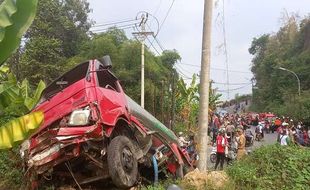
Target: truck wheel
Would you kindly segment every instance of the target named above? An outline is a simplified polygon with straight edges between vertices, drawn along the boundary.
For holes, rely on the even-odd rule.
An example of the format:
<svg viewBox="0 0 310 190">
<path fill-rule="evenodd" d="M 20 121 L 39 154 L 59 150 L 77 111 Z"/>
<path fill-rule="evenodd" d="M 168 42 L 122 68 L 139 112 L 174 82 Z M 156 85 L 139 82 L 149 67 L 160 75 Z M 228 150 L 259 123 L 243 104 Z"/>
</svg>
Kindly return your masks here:
<svg viewBox="0 0 310 190">
<path fill-rule="evenodd" d="M 113 182 L 117 187 L 122 188 L 127 188 L 131 187 L 136 183 L 137 179 L 138 169 L 138 165 L 137 160 L 135 156 L 134 151 L 135 150 L 134 145 L 131 141 L 131 140 L 124 136 L 117 136 L 111 141 L 108 147 L 107 155 L 107 159 L 108 163 L 109 173 L 111 177 Z"/>
</svg>

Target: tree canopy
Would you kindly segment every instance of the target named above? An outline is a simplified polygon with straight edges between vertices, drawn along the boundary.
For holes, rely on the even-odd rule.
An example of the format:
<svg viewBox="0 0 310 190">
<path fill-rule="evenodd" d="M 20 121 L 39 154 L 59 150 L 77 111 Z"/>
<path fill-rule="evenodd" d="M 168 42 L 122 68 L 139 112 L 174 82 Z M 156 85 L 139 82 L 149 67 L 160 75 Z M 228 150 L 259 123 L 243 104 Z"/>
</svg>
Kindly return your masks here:
<svg viewBox="0 0 310 190">
<path fill-rule="evenodd" d="M 253 109 L 257 111 L 271 111 L 283 115 L 288 115 L 299 119 L 310 120 L 310 37 L 310 17 L 307 17 L 300 20 L 296 16 L 292 15 L 284 20 L 285 22 L 278 32 L 274 34 L 265 34 L 257 38 L 253 39 L 249 52 L 254 56 L 252 62 L 252 70 L 256 84 L 255 85 L 253 95 Z M 282 67 L 296 73 L 300 79 L 301 87 L 301 96 L 298 96 L 298 90 L 297 79 L 292 73 L 278 69 Z"/>
</svg>

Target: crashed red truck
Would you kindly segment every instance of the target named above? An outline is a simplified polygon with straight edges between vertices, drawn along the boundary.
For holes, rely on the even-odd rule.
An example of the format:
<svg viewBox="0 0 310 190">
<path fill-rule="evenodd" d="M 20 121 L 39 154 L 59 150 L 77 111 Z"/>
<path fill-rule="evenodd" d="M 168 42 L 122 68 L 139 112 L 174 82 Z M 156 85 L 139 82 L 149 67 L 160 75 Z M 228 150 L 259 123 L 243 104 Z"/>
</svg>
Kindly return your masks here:
<svg viewBox="0 0 310 190">
<path fill-rule="evenodd" d="M 36 188 L 43 180 L 51 180 L 60 185 L 70 182 L 80 185 L 96 181 L 111 179 L 117 187 L 126 188 L 133 186 L 144 177 L 151 176 L 152 181 L 158 172 L 160 176 L 170 175 L 181 178 L 184 174 L 184 170 L 192 167 L 187 153 L 179 147 L 176 135 L 169 129 L 125 94 L 118 79 L 111 71 L 111 59 L 106 56 L 99 60 L 91 60 L 80 64 L 51 83 L 44 91 L 40 101 L 33 111 L 44 111 L 44 122 L 40 127 L 38 131 L 22 144 L 20 153 L 24 161 L 25 170 L 32 188 Z"/>
</svg>

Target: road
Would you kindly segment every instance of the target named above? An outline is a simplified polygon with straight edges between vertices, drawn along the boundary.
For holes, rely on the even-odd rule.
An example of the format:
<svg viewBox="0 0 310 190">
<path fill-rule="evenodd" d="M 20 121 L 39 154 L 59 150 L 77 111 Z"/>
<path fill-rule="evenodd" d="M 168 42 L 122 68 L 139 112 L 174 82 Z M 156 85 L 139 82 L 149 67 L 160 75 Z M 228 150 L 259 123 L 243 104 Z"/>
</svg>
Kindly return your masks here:
<svg viewBox="0 0 310 190">
<path fill-rule="evenodd" d="M 261 141 L 254 141 L 254 145 L 250 147 L 245 148 L 248 150 L 254 151 L 257 147 L 258 148 L 263 145 L 266 145 L 275 143 L 277 138 L 277 134 L 276 132 L 274 133 L 264 134 L 264 139 Z M 208 169 L 212 170 L 213 169 L 215 164 L 210 162 L 210 156 L 208 156 L 207 164 L 208 168 Z M 208 146 L 208 154 L 210 155 L 212 148 L 212 146 Z M 251 128 L 253 134 L 255 134 L 255 128 L 253 125 Z M 225 168 L 226 164 L 226 162 L 224 166 Z"/>
</svg>

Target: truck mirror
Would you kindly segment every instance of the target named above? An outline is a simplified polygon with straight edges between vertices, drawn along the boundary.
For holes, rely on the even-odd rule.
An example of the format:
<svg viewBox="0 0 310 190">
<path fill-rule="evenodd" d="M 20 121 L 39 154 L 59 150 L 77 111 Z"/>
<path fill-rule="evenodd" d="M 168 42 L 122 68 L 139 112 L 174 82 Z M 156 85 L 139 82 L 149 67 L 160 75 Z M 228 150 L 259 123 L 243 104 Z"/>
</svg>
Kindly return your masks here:
<svg viewBox="0 0 310 190">
<path fill-rule="evenodd" d="M 98 61 L 100 61 L 102 65 L 103 65 L 105 69 L 111 69 L 112 67 L 112 62 L 109 55 L 105 55 L 107 56 L 103 56 L 103 57 L 98 59 Z"/>
</svg>

